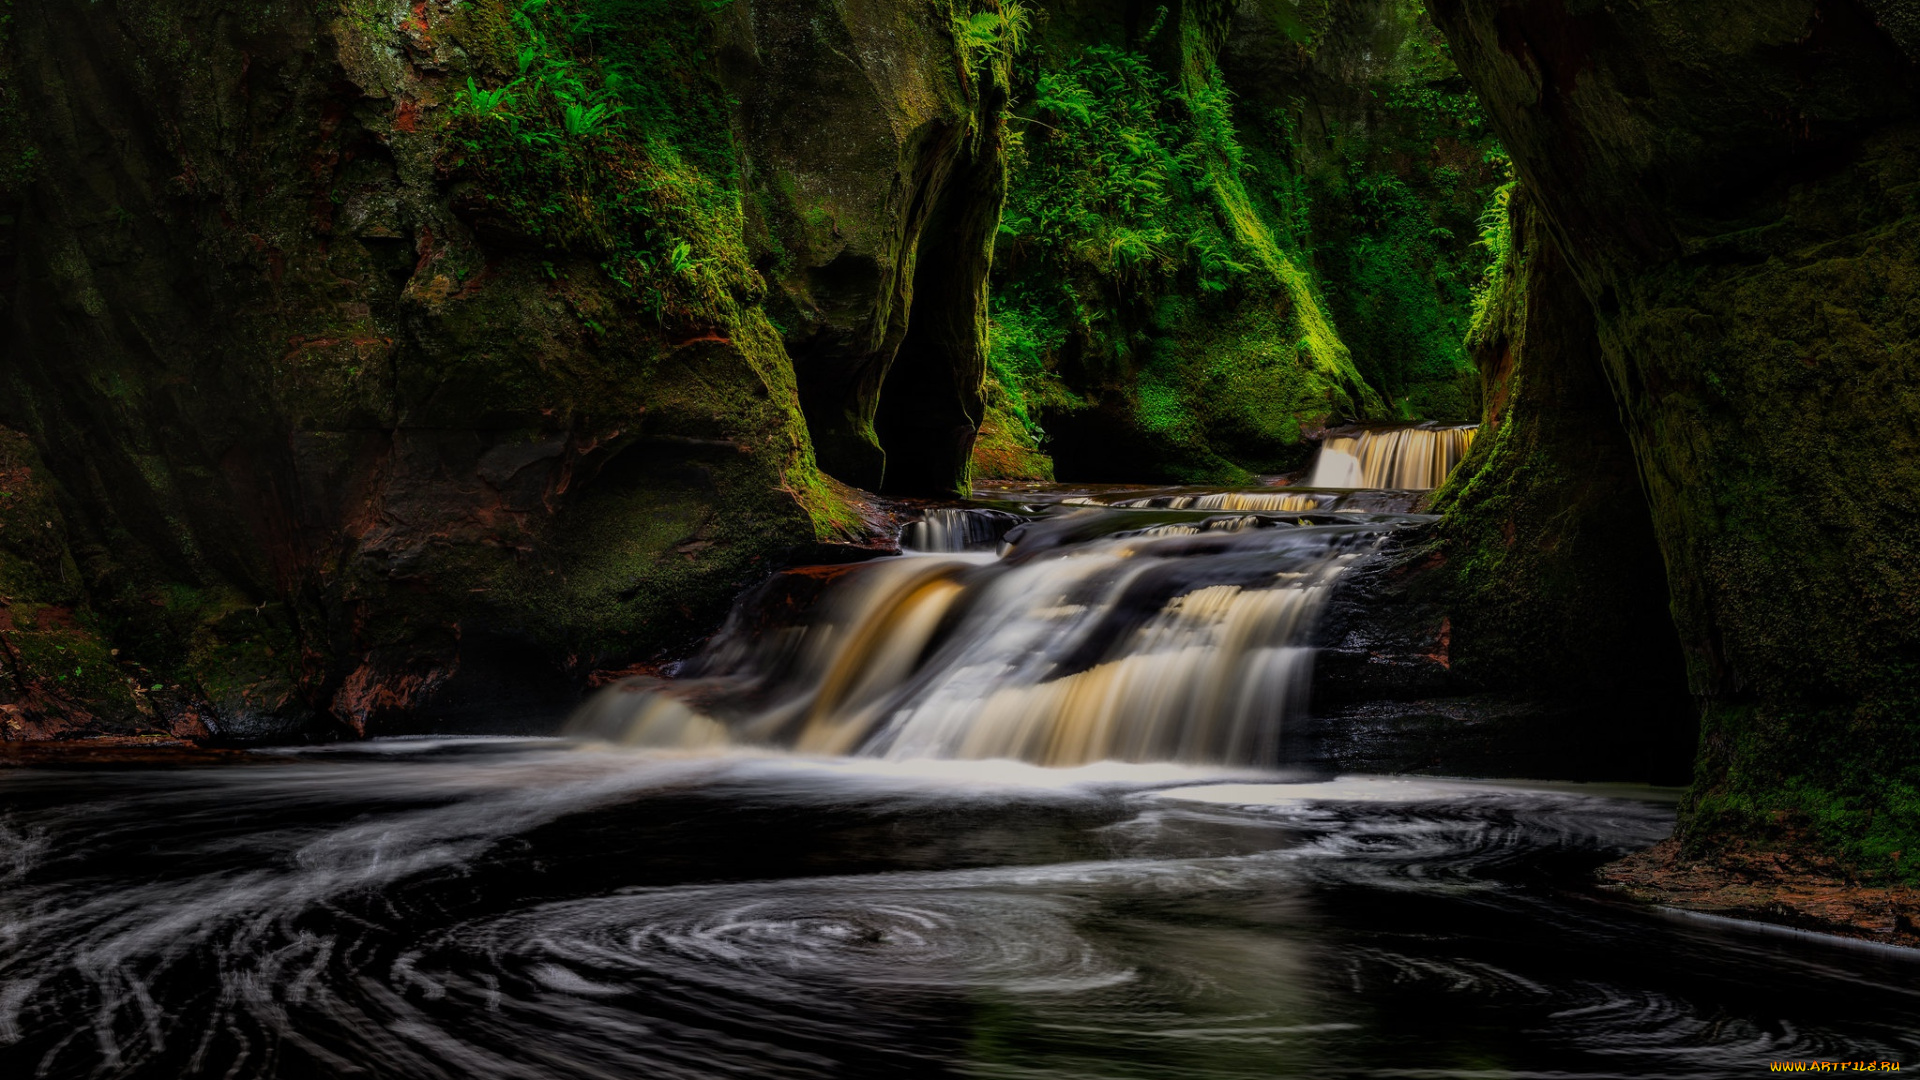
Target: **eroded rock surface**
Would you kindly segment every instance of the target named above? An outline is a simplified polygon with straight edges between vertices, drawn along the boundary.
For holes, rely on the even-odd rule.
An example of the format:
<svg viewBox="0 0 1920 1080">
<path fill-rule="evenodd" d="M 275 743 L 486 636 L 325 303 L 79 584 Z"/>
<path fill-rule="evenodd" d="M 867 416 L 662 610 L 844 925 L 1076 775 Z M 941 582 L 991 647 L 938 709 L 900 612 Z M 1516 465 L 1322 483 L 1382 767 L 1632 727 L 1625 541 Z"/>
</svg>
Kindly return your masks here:
<svg viewBox="0 0 1920 1080">
<path fill-rule="evenodd" d="M 284 0 L 237 10 L 196 0 L 21 0 L 6 27 L 0 263 L 8 267 L 0 405 L 12 467 L 34 472 L 29 498 L 58 508 L 62 548 L 6 537 L 14 651 L 70 611 L 87 678 L 111 673 L 82 714 L 54 707 L 53 667 L 15 674 L 8 721 L 22 734 L 168 727 L 183 712 L 223 737 L 270 738 L 520 721 L 565 710 L 592 672 L 686 644 L 715 625 L 735 592 L 789 555 L 860 533 L 861 519 L 816 468 L 803 410 L 852 420 L 820 424 L 834 461 L 872 456 L 877 382 L 893 363 L 905 381 L 945 388 L 902 416 L 901 483 L 949 490 L 961 482 L 978 407 L 980 306 L 999 173 L 990 99 L 937 12 L 776 0 L 737 4 L 716 24 L 682 0 L 573 0 L 549 4 Z M 932 271 L 914 272 L 921 238 L 932 227 L 948 245 Z M 864 389 L 835 397 L 842 375 Z"/>
<path fill-rule="evenodd" d="M 1920 203 L 1912 179 L 1920 165 L 1920 100 L 1916 100 L 1911 4 L 1830 0 L 1584 4 L 1553 0 L 1431 0 L 1429 7 L 1484 101 L 1595 316 L 1602 356 L 1649 496 L 1693 689 L 1707 707 L 1698 776 L 1680 826 L 1688 854 L 1704 856 L 1729 839 L 1829 851 L 1856 875 L 1907 875 L 1920 840 L 1920 589 L 1915 588 L 1920 552 L 1920 402 L 1911 391 L 1920 323 Z"/>
</svg>

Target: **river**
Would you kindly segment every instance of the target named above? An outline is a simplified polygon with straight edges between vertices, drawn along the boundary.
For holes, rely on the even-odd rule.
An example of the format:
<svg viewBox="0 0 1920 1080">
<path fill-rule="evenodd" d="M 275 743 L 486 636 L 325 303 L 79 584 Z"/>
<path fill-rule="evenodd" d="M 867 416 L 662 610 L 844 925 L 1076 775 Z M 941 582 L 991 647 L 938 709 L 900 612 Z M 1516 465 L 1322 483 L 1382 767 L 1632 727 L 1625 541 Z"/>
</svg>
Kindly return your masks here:
<svg viewBox="0 0 1920 1080">
<path fill-rule="evenodd" d="M 897 1077 L 1088 1078 L 1752 1076 L 1777 1060 L 1920 1061 L 1920 962 L 1899 951 L 1812 941 L 1627 905 L 1591 886 L 1593 868 L 1668 835 L 1678 794 L 1673 789 L 1318 774 L 1290 765 L 1285 738 L 1312 675 L 1312 617 L 1330 582 L 1419 517 L 1413 492 L 1032 489 L 995 491 L 996 505 L 928 516 L 898 558 L 783 574 L 744 597 L 725 629 L 669 679 L 627 679 L 588 704 L 563 738 L 421 738 L 107 764 L 89 758 L 0 773 L 0 1074 L 9 1077 Z M 1405 476 L 1445 475 L 1422 459 Z"/>
<path fill-rule="evenodd" d="M 1773 1059 L 1909 1060 L 1920 1047 L 1920 963 L 1676 920 L 1594 896 L 1583 883 L 1593 866 L 1664 836 L 1673 820 L 1670 793 L 1365 777 L 1330 779 L 1190 766 L 1107 764 L 1060 770 L 1022 764 L 616 750 L 553 740 L 424 740 L 257 754 L 227 765 L 99 771 L 15 770 L 0 831 L 0 1062 L 8 1076 L 813 1077 L 1752 1076 Z"/>
</svg>

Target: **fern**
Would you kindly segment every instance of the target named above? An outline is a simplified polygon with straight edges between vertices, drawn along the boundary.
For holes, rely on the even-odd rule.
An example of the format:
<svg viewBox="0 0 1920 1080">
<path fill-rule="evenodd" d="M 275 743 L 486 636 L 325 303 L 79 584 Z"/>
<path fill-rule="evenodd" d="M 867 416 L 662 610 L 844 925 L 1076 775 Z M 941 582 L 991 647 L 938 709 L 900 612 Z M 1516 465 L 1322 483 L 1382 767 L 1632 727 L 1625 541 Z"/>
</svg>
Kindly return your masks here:
<svg viewBox="0 0 1920 1080">
<path fill-rule="evenodd" d="M 1492 304 L 1504 277 L 1510 271 L 1513 248 L 1511 202 L 1516 182 L 1509 180 L 1494 191 L 1478 222 L 1480 237 L 1474 243 L 1487 253 L 1488 261 L 1472 292 L 1472 307 L 1468 335 L 1470 340 L 1485 331 Z"/>
<path fill-rule="evenodd" d="M 702 19 L 717 6 L 707 0 L 508 0 L 495 64 L 506 85 L 487 90 L 473 80 L 452 95 L 450 147 L 440 166 L 479 187 L 501 226 L 515 230 L 550 253 L 584 255 L 641 306 L 660 319 L 708 321 L 724 319 L 740 300 L 765 288 L 747 253 L 724 95 L 704 73 Z M 649 26 L 645 34 L 607 33 L 615 21 Z"/>
<path fill-rule="evenodd" d="M 1010 60 L 1025 49 L 1026 38 L 1031 26 L 1031 17 L 1024 4 L 1016 0 L 1000 0 L 996 7 L 974 11 L 956 10 L 951 17 L 952 33 L 964 66 L 971 72 L 978 72 L 994 60 Z"/>
<path fill-rule="evenodd" d="M 575 101 L 564 105 L 561 115 L 564 129 L 568 135 L 576 137 L 592 136 L 601 132 L 622 113 L 627 111 L 625 107 L 606 101 L 591 104 Z"/>
<path fill-rule="evenodd" d="M 454 117 L 468 116 L 481 119 L 508 120 L 514 118 L 513 108 L 515 104 L 514 90 L 524 81 L 518 79 L 496 89 L 488 90 L 480 88 L 470 75 L 465 87 L 456 91 L 453 106 Z"/>
<path fill-rule="evenodd" d="M 685 241 L 679 241 L 673 245 L 667 256 L 666 268 L 669 273 L 678 276 L 687 276 L 697 269 L 699 262 L 693 258 L 691 244 Z"/>
</svg>

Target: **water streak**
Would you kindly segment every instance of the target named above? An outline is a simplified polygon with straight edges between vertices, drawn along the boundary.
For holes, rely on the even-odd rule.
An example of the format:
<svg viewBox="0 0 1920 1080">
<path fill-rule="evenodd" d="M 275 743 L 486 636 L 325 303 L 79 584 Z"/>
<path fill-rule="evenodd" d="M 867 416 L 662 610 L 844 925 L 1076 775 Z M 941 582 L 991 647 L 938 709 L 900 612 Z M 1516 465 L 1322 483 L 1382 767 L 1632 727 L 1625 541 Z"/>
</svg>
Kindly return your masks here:
<svg viewBox="0 0 1920 1080">
<path fill-rule="evenodd" d="M 994 549 L 1005 534 L 1026 520 L 1016 514 L 987 508 L 936 508 L 926 511 L 922 519 L 908 524 L 900 541 L 902 549 L 918 553 L 955 553 Z"/>
<path fill-rule="evenodd" d="M 1920 1034 L 1911 966 L 1892 959 L 1718 932 L 1580 900 L 1573 888 L 1600 862 L 1651 843 L 1671 829 L 1672 805 L 1642 791 L 1353 777 L 1300 784 L 1280 774 L 1121 764 L 1062 770 L 983 762 L 619 753 L 555 742 L 461 741 L 289 751 L 211 769 L 20 771 L 0 788 L 0 1012 L 0 1075 L 122 1078 L 339 1076 L 553 1080 L 616 1076 L 759 1080 L 841 1077 L 1178 1077 L 1205 1080 L 1354 1075 L 1521 1076 L 1749 1076 L 1774 1059 L 1910 1060 Z"/>
<path fill-rule="evenodd" d="M 1324 439 L 1306 486 L 1320 488 L 1372 488 L 1422 490 L 1440 487 L 1471 446 L 1477 426 L 1420 426 L 1331 433 Z"/>
<path fill-rule="evenodd" d="M 1059 766 L 1104 760 L 1257 763 L 1275 761 L 1283 718 L 1300 709 L 1311 678 L 1313 621 L 1332 581 L 1355 559 L 1372 550 L 1396 522 L 1321 524 L 1272 517 L 1084 507 L 1020 526 L 1007 534 L 1005 555 L 921 555 L 784 575 L 743 603 L 716 642 L 674 683 L 635 679 L 608 689 L 577 716 L 573 731 L 626 744 L 694 748 L 728 743 L 787 747 L 816 754 L 864 754 L 897 758 L 1013 758 Z M 1255 503 L 1266 493 L 1241 493 Z"/>
<path fill-rule="evenodd" d="M 1117 500 L 1104 504 L 1115 507 L 1274 512 L 1315 511 L 1332 507 L 1340 497 L 1331 492 L 1310 492 L 1281 489 L 1270 491 L 1241 491 L 1162 495 Z M 1092 499 L 1083 498 L 1070 501 L 1088 505 L 1096 505 Z"/>
</svg>

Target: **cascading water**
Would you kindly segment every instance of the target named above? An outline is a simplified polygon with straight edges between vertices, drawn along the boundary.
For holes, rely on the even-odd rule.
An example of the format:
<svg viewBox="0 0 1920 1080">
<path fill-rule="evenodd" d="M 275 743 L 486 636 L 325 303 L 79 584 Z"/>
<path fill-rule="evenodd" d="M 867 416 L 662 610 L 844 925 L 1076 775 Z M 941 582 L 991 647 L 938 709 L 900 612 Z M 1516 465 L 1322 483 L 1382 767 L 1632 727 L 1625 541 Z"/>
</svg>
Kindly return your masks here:
<svg viewBox="0 0 1920 1080">
<path fill-rule="evenodd" d="M 1307 482 L 1308 487 L 1422 490 L 1440 487 L 1471 446 L 1478 427 L 1421 425 L 1410 427 L 1376 428 L 1330 433 L 1325 437 Z"/>
<path fill-rule="evenodd" d="M 909 555 L 839 570 L 802 625 L 766 625 L 767 595 L 744 604 L 715 644 L 689 665 L 691 679 L 620 684 L 590 703 L 573 725 L 580 733 L 643 746 L 783 745 L 811 753 L 861 753 L 886 757 L 1015 757 L 1051 766 L 1106 760 L 1247 763 L 1272 760 L 1280 725 L 1309 687 L 1313 617 L 1332 579 L 1395 525 L 1377 522 L 1314 525 L 1251 515 L 1225 516 L 1082 508 L 1019 528 L 1005 555 Z M 778 595 L 821 572 L 805 571 L 769 586 Z"/>
<path fill-rule="evenodd" d="M 927 511 L 922 519 L 908 524 L 901 538 L 902 550 L 918 553 L 955 553 L 994 549 L 1006 534 L 1026 520 L 1018 515 L 1000 510 L 977 508 L 935 508 Z"/>
<path fill-rule="evenodd" d="M 1276 512 L 1309 511 L 1331 508 L 1340 500 L 1338 495 L 1326 492 L 1299 492 L 1280 490 L 1257 492 L 1222 492 L 1163 495 L 1118 500 L 1104 504 L 1117 507 Z M 1079 496 L 1066 502 L 1084 505 L 1101 505 L 1094 500 Z"/>
<path fill-rule="evenodd" d="M 787 746 L 805 752 L 911 758 L 1017 758 L 1056 766 L 1105 760 L 1249 763 L 1273 760 L 1280 723 L 1308 688 L 1313 618 L 1332 580 L 1398 523 L 1377 521 L 1318 524 L 1251 515 L 1221 516 L 1085 507 L 1020 527 L 1004 555 L 911 555 L 838 570 L 806 623 L 766 626 L 765 610 L 782 608 L 796 581 L 813 581 L 820 570 L 774 580 L 768 594 L 744 604 L 717 642 L 691 664 L 691 679 L 626 682 L 597 698 L 576 720 L 575 730 L 625 743 L 694 747 L 733 743 Z"/>
<path fill-rule="evenodd" d="M 1309 678 L 1311 625 L 1330 583 L 1410 517 L 1417 492 L 1297 490 L 1026 490 L 1009 506 L 931 511 L 901 557 L 784 572 L 755 592 L 680 680 L 623 683 L 584 709 L 575 728 L 621 742 L 670 747 L 780 746 L 818 754 L 611 753 L 595 741 L 425 738 L 213 755 L 152 767 L 0 769 L 0 1076 L 265 1080 L 293 1077 L 740 1080 L 927 1077 L 1229 1080 L 1360 1075 L 1750 1076 L 1778 1060 L 1910 1061 L 1920 1033 L 1910 960 L 1867 954 L 1828 958 L 1785 939 L 1729 943 L 1718 929 L 1582 900 L 1594 865 L 1652 844 L 1672 829 L 1672 797 L 1638 788 L 1561 788 L 1106 761 L 1068 770 L 977 758 L 1021 757 L 1055 766 L 1113 758 L 1264 764 Z"/>
<path fill-rule="evenodd" d="M 1331 582 L 1394 529 L 1424 519 L 1355 501 L 1353 491 L 1273 489 L 1064 495 L 1038 520 L 984 508 L 932 510 L 905 531 L 902 557 L 856 566 L 791 572 L 743 602 L 719 637 L 674 680 L 633 679 L 609 688 L 574 719 L 573 732 L 625 744 L 684 748 L 747 745 L 894 758 L 1013 758 L 1057 766 L 1108 760 L 1249 764 L 1274 762 L 1282 725 L 1303 703 L 1312 673 L 1314 620 Z M 1469 444 L 1473 429 L 1420 427 L 1329 438 L 1315 472 L 1342 470 L 1407 488 L 1434 487 Z"/>
</svg>

